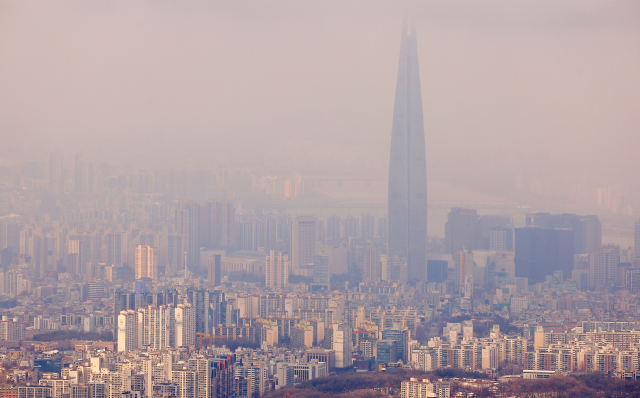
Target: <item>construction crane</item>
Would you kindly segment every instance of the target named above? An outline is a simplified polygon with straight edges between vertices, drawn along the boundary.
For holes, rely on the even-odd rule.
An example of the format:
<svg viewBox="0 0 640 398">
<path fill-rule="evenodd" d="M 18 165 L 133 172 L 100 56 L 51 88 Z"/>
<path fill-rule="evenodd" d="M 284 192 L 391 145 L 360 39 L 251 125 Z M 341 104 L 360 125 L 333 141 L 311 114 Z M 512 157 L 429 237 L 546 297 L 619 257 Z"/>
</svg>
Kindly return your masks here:
<svg viewBox="0 0 640 398">
<path fill-rule="evenodd" d="M 211 349 L 213 348 L 214 341 L 214 337 L 208 334 L 200 332 L 197 332 L 196 335 L 198 339 L 199 350 L 203 348 L 203 340 L 207 340 L 208 342 L 207 347 Z"/>
</svg>

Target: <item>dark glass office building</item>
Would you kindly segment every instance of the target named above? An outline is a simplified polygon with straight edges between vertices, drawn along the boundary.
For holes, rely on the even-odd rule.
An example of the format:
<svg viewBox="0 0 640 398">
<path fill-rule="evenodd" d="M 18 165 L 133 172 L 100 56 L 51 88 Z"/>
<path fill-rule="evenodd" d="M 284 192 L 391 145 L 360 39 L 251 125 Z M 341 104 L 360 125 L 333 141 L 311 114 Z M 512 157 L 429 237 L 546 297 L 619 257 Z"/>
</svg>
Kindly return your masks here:
<svg viewBox="0 0 640 398">
<path fill-rule="evenodd" d="M 574 235 L 572 230 L 531 227 L 515 229 L 515 277 L 527 277 L 529 285 L 545 281 L 546 276 L 556 271 L 562 271 L 565 279 L 570 279 L 573 266 L 574 244 Z"/>
</svg>

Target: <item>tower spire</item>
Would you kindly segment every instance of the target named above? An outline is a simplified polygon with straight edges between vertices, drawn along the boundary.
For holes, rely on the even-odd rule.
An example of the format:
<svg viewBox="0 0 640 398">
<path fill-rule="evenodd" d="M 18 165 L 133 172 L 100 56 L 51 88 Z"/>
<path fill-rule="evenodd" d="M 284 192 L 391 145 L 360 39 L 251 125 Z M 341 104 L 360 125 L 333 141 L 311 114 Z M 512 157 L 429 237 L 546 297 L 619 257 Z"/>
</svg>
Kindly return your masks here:
<svg viewBox="0 0 640 398">
<path fill-rule="evenodd" d="M 402 257 L 407 260 L 409 280 L 426 280 L 427 210 L 426 168 L 424 128 L 415 25 L 411 24 L 410 33 L 406 30 L 407 24 L 405 20 L 403 27 L 394 108 L 390 154 L 389 186 L 388 193 L 388 255 Z"/>
</svg>

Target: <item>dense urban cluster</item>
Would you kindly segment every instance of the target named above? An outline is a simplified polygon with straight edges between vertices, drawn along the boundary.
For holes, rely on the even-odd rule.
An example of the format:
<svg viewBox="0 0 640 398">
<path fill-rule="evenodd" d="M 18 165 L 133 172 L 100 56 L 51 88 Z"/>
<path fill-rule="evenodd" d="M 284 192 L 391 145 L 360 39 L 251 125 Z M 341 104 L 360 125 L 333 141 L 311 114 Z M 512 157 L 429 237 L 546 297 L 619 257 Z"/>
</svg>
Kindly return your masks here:
<svg viewBox="0 0 640 398">
<path fill-rule="evenodd" d="M 388 372 L 403 368 L 428 372 L 451 368 L 480 373 L 503 382 L 517 378 L 538 379 L 564 374 L 603 372 L 624 379 L 636 379 L 640 365 L 640 328 L 637 321 L 640 269 L 633 250 L 602 244 L 602 227 L 597 217 L 569 214 L 479 215 L 475 209 L 451 208 L 443 239 L 429 238 L 426 261 L 413 278 L 406 257 L 386 253 L 387 218 L 364 214 L 345 216 L 287 212 L 286 204 L 302 201 L 305 179 L 251 178 L 244 190 L 239 188 L 240 176 L 224 183 L 227 173 L 208 172 L 198 187 L 225 200 L 199 201 L 196 192 L 177 193 L 165 176 L 182 176 L 188 182 L 201 174 L 157 171 L 143 178 L 135 174 L 113 177 L 95 176 L 81 159 L 75 163 L 75 179 L 67 177 L 57 186 L 59 154 L 53 154 L 48 185 L 19 172 L 4 181 L 3 203 L 5 216 L 0 217 L 2 319 L 0 329 L 3 386 L 0 395 L 40 398 L 141 396 L 212 397 L 259 396 L 309 380 L 347 372 Z M 449 396 L 454 378 L 408 378 L 393 393 L 406 397 Z M 262 207 L 241 205 L 262 199 Z"/>
<path fill-rule="evenodd" d="M 0 398 L 139 398 L 143 397 L 220 398 L 260 397 L 310 381 L 351 373 L 416 372 L 396 386 L 363 385 L 361 389 L 405 398 L 471 396 L 483 390 L 500 395 L 500 383 L 599 372 L 620 380 L 640 377 L 640 222 L 636 222 L 636 250 L 603 242 L 603 227 L 597 215 L 553 214 L 518 205 L 495 214 L 478 214 L 477 209 L 452 207 L 441 238 L 427 236 L 426 171 L 415 31 L 403 35 L 398 92 L 392 137 L 388 208 L 384 212 L 332 202 L 331 212 L 316 190 L 325 185 L 346 183 L 348 179 L 280 175 L 229 169 L 166 169 L 144 170 L 91 163 L 78 154 L 69 168 L 60 153 L 51 153 L 47 162 L 28 162 L 0 169 L 0 383 Z M 432 373 L 446 368 L 470 377 L 452 377 Z"/>
</svg>

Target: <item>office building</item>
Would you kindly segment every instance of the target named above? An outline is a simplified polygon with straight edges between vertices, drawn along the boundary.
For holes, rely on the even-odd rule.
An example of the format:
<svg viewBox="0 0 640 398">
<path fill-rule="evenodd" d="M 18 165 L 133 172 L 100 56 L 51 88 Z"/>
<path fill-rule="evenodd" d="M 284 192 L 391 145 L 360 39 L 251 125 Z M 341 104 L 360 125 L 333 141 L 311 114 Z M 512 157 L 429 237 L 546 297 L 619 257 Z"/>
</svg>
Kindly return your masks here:
<svg viewBox="0 0 640 398">
<path fill-rule="evenodd" d="M 495 287 L 500 287 L 512 284 L 516 277 L 515 272 L 515 252 L 511 251 L 507 251 L 505 252 L 496 252 L 495 263 L 493 270 L 494 278 L 493 283 Z"/>
<path fill-rule="evenodd" d="M 326 367 L 326 372 L 329 373 L 335 369 L 335 364 L 336 356 L 335 350 L 329 349 L 315 348 L 317 349 L 306 350 L 304 356 L 304 362 L 308 363 L 310 362 L 317 361 L 320 363 L 324 363 Z"/>
<path fill-rule="evenodd" d="M 573 231 L 574 244 L 574 251 L 576 254 L 581 253 L 593 253 L 598 251 L 602 245 L 602 228 L 598 217 L 594 215 L 586 216 L 580 216 L 572 214 L 533 213 L 535 214 L 527 214 L 526 219 L 526 225 L 555 229 L 567 229 Z"/>
<path fill-rule="evenodd" d="M 545 281 L 547 275 L 551 275 L 556 271 L 563 271 L 563 279 L 570 279 L 573 267 L 574 245 L 573 231 L 568 229 L 557 229 L 534 227 L 527 227 L 515 229 L 515 271 L 516 277 L 527 277 L 530 285 Z"/>
<path fill-rule="evenodd" d="M 493 215 L 481 215 L 477 221 L 477 225 L 480 231 L 481 239 L 480 247 L 475 248 L 477 249 L 486 250 L 490 250 L 490 231 L 494 228 L 505 228 L 511 226 L 511 216 Z"/>
<path fill-rule="evenodd" d="M 468 277 L 471 277 L 473 281 L 474 259 L 474 253 L 468 249 L 460 251 L 457 263 L 458 273 L 458 281 L 461 294 L 464 294 L 464 286 L 466 282 Z"/>
<path fill-rule="evenodd" d="M 459 252 L 463 250 L 468 250 L 481 249 L 482 245 L 482 231 L 478 222 L 479 218 L 476 209 L 452 208 L 448 215 L 445 227 L 445 252 L 456 258 Z"/>
<path fill-rule="evenodd" d="M 312 289 L 320 290 L 321 289 L 330 289 L 330 270 L 329 263 L 330 257 L 323 252 L 313 257 L 313 280 Z"/>
<path fill-rule="evenodd" d="M 395 98 L 391 142 L 388 193 L 388 257 L 397 256 L 408 259 L 408 276 L 410 280 L 424 280 L 426 264 L 427 230 L 427 197 L 425 145 L 422 101 L 415 27 L 412 26 L 409 32 L 403 27 Z"/>
<path fill-rule="evenodd" d="M 404 363 L 408 363 L 410 354 L 409 352 L 410 332 L 408 329 L 383 329 L 382 340 L 392 340 L 396 342 L 396 355 L 398 360 L 402 360 Z"/>
<path fill-rule="evenodd" d="M 377 353 L 376 360 L 378 364 L 385 363 L 394 363 L 398 361 L 397 352 L 397 342 L 394 340 L 385 340 L 384 339 L 376 341 L 376 351 Z"/>
<path fill-rule="evenodd" d="M 427 260 L 427 281 L 431 283 L 440 283 L 448 279 L 448 261 L 444 260 Z"/>
<path fill-rule="evenodd" d="M 514 250 L 514 229 L 511 227 L 499 227 L 492 227 L 489 231 L 489 250 L 502 252 Z"/>
<path fill-rule="evenodd" d="M 208 283 L 215 287 L 221 284 L 221 254 L 213 254 L 208 260 Z"/>
<path fill-rule="evenodd" d="M 291 243 L 291 261 L 293 274 L 299 275 L 301 269 L 309 269 L 313 263 L 313 257 L 317 252 L 318 248 L 317 235 L 317 218 L 310 216 L 299 216 L 292 220 Z"/>
</svg>

